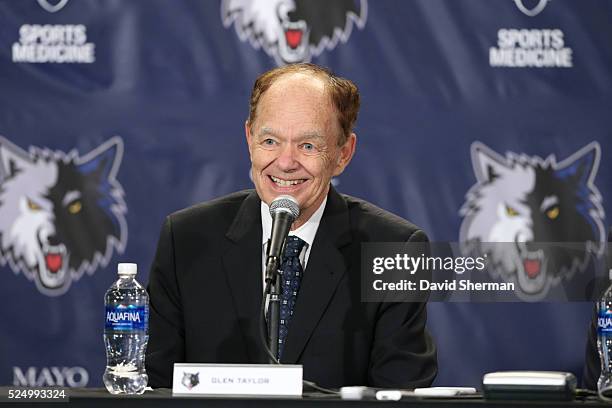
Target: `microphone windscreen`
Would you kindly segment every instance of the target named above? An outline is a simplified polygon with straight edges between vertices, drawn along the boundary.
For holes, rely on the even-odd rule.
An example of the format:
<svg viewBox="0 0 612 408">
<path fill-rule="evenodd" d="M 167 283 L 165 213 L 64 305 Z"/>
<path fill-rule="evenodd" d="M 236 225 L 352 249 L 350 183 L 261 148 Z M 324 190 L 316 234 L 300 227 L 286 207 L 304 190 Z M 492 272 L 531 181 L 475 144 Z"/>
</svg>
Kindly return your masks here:
<svg viewBox="0 0 612 408">
<path fill-rule="evenodd" d="M 300 213 L 299 205 L 296 199 L 289 195 L 280 195 L 273 200 L 270 205 L 270 213 L 273 218 L 278 210 L 281 209 L 289 212 L 293 215 L 294 219 L 297 219 Z"/>
</svg>

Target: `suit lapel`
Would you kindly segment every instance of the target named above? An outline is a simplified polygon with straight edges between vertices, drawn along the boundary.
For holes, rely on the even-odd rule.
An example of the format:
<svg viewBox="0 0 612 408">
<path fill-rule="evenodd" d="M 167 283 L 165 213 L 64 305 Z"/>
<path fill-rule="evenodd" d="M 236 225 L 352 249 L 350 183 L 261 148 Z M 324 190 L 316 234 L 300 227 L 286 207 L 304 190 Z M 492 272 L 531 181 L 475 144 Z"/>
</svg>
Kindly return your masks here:
<svg viewBox="0 0 612 408">
<path fill-rule="evenodd" d="M 254 190 L 243 202 L 226 236 L 231 241 L 230 246 L 223 256 L 223 261 L 226 275 L 236 311 L 238 316 L 238 322 L 244 336 L 250 362 L 265 362 L 265 353 L 259 338 L 259 314 L 263 291 L 262 284 L 262 234 L 260 210 L 260 201 Z"/>
<path fill-rule="evenodd" d="M 338 285 L 346 270 L 345 260 L 339 249 L 350 242 L 350 237 L 348 209 L 344 200 L 332 187 L 329 192 L 327 204 L 312 247 L 302 281 L 282 358 L 282 363 L 296 363 L 299 358 L 334 294 Z"/>
</svg>

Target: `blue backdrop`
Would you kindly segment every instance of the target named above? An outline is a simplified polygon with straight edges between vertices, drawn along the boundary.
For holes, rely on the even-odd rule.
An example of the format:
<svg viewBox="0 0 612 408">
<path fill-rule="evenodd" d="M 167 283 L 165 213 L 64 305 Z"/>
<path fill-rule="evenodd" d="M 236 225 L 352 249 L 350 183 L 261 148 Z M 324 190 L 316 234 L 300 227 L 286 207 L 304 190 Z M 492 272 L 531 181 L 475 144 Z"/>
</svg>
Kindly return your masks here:
<svg viewBox="0 0 612 408">
<path fill-rule="evenodd" d="M 601 225 L 607 225 L 612 182 L 609 160 L 612 153 L 612 1 L 533 0 L 287 1 L 254 2 L 245 0 L 212 1 L 34 0 L 0 0 L 0 164 L 2 175 L 0 195 L 1 279 L 0 384 L 100 386 L 105 360 L 102 338 L 104 292 L 115 279 L 117 261 L 138 262 L 140 281 L 146 282 L 162 219 L 172 211 L 250 186 L 248 154 L 243 132 L 251 86 L 258 73 L 290 60 L 311 60 L 357 82 L 363 99 L 357 126 L 358 151 L 347 171 L 335 181 L 339 191 L 366 199 L 420 225 L 434 241 L 457 241 L 464 218 L 460 212 L 469 189 L 477 183 L 470 148 L 478 140 L 504 158 L 510 152 L 532 158 L 553 156 L 559 163 L 594 141 L 601 160 L 592 167 L 588 201 L 597 202 L 601 193 Z M 431 303 L 428 324 L 439 347 L 438 385 L 478 385 L 484 372 L 505 369 L 566 370 L 581 374 L 590 303 L 547 304 Z M 81 193 L 77 186 L 96 185 L 95 192 Z M 97 213 L 88 212 L 88 202 L 99 206 Z M 74 224 L 69 217 L 82 217 Z"/>
</svg>

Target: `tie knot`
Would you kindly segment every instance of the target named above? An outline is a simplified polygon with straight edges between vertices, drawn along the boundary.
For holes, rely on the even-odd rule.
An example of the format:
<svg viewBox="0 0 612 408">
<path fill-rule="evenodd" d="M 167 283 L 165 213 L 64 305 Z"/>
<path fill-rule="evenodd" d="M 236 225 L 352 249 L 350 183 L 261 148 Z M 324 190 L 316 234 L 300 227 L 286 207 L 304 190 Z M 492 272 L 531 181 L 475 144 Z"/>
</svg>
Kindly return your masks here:
<svg viewBox="0 0 612 408">
<path fill-rule="evenodd" d="M 306 242 L 296 236 L 288 236 L 286 240 L 284 256 L 287 257 L 298 257 L 302 250 Z"/>
</svg>

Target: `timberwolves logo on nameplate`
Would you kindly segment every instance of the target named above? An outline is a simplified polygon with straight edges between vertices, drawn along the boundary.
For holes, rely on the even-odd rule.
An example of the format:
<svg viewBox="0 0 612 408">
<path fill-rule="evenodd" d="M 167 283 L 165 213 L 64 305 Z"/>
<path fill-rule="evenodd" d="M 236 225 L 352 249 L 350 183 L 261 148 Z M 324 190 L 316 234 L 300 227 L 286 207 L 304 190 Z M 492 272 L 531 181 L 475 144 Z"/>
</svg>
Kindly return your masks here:
<svg viewBox="0 0 612 408">
<path fill-rule="evenodd" d="M 199 384 L 199 372 L 197 373 L 190 373 L 184 372 L 184 374 L 181 382 L 183 386 L 190 390 L 192 389 Z"/>
<path fill-rule="evenodd" d="M 51 296 L 63 295 L 69 288 L 72 281 L 80 279 L 84 273 L 93 274 L 97 268 L 106 266 L 115 250 L 119 253 L 123 253 L 127 240 L 126 209 L 123 190 L 116 177 L 123 156 L 123 140 L 119 137 L 114 137 L 82 156 L 74 149 L 69 153 L 31 146 L 27 152 L 0 136 L 0 264 L 9 266 L 16 274 L 20 272 L 35 283 L 41 293 Z"/>
<path fill-rule="evenodd" d="M 301 62 L 309 62 L 313 56 L 319 56 L 323 50 L 333 50 L 339 42 L 344 43 L 349 40 L 354 24 L 361 30 L 366 23 L 367 13 L 367 0 L 223 0 L 221 6 L 221 15 L 224 26 L 228 28 L 233 24 L 241 41 L 248 41 L 256 49 L 262 48 L 269 56 L 273 57 L 278 65 Z"/>
<path fill-rule="evenodd" d="M 544 159 L 537 156 L 507 152 L 505 158 L 478 141 L 471 146 L 472 163 L 477 182 L 467 193 L 465 203 L 460 212 L 464 218 L 461 226 L 460 240 L 464 254 L 487 254 L 490 274 L 509 282 L 515 282 L 516 294 L 524 300 L 542 300 L 551 288 L 586 268 L 593 254 L 601 255 L 604 249 L 605 237 L 601 197 L 594 183 L 600 160 L 600 145 L 594 141 L 558 163 L 553 154 Z M 552 242 L 578 243 L 578 247 L 572 250 L 541 244 Z M 509 243 L 500 245 L 490 243 Z"/>
</svg>

